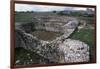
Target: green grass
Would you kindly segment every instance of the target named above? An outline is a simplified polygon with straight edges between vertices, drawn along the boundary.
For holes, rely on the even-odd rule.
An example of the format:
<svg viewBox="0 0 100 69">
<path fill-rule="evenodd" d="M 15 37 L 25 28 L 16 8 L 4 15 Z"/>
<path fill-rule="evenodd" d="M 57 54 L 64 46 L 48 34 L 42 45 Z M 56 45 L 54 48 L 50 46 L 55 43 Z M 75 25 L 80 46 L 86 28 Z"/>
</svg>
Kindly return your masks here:
<svg viewBox="0 0 100 69">
<path fill-rule="evenodd" d="M 32 16 L 33 18 L 32 13 L 17 13 L 15 16 L 15 22 L 31 22 L 32 20 Z"/>
<path fill-rule="evenodd" d="M 94 34 L 93 29 L 82 29 L 78 32 L 77 30 L 70 38 L 79 40 L 85 42 L 90 45 L 93 45 L 94 40 L 93 42 L 94 38 Z"/>
<path fill-rule="evenodd" d="M 44 16 L 42 15 L 47 16 L 49 15 L 50 16 L 59 16 L 54 13 L 48 12 L 40 12 L 42 13 L 38 12 L 33 13 L 25 12 L 23 13 L 15 13 L 15 22 L 32 22 L 34 17 L 37 16 Z"/>
</svg>

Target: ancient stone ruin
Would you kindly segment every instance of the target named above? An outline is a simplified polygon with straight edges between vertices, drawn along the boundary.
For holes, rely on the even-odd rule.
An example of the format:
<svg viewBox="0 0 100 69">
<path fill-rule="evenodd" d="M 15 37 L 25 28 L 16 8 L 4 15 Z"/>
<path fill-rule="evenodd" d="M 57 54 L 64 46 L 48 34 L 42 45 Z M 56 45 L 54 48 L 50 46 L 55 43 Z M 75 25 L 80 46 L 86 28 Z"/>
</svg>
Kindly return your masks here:
<svg viewBox="0 0 100 69">
<path fill-rule="evenodd" d="M 26 23 L 28 22 L 20 23 L 16 23 L 15 28 L 16 26 L 15 30 L 16 34 L 16 47 L 21 47 L 27 50 L 33 51 L 34 52 L 47 59 L 52 62 L 59 63 L 65 63 L 82 62 L 89 62 L 89 46 L 85 43 L 79 40 L 76 40 L 68 38 L 75 30 L 78 26 L 79 23 L 77 19 L 73 18 L 64 18 L 67 20 L 65 20 L 62 18 L 58 17 L 54 17 L 50 16 L 51 17 L 37 17 L 39 16 L 33 18 L 33 20 L 37 21 L 34 23 L 35 22 Z M 55 37 L 57 38 L 51 41 L 46 41 L 38 39 L 37 37 L 32 35 L 31 32 L 35 30 L 42 30 L 54 32 L 59 32 L 63 34 L 59 37 Z M 55 19 L 53 18 L 57 18 L 57 20 Z"/>
</svg>

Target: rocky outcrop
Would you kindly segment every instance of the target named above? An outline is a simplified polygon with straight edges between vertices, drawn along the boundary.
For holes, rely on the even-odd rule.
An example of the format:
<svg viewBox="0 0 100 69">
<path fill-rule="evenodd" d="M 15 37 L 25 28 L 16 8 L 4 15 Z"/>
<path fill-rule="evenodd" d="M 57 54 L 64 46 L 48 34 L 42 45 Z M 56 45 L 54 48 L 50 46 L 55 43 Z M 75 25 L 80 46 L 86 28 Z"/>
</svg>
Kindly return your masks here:
<svg viewBox="0 0 100 69">
<path fill-rule="evenodd" d="M 16 35 L 17 33 L 16 38 L 16 47 L 21 47 L 28 50 L 32 51 L 38 54 L 43 57 L 48 59 L 53 62 L 58 62 L 58 61 L 60 54 L 58 52 L 58 47 L 57 46 L 53 47 L 54 45 L 51 44 L 53 43 L 49 43 L 45 41 L 41 40 L 39 40 L 35 37 L 30 34 L 28 34 L 21 30 L 16 29 Z"/>
<path fill-rule="evenodd" d="M 50 42 L 45 41 L 41 40 L 39 40 L 35 37 L 30 34 L 28 34 L 22 31 L 23 30 L 18 30 L 17 28 L 16 33 L 16 42 L 17 40 L 16 45 L 16 47 L 23 47 L 23 48 L 34 52 L 45 58 L 46 58 L 53 62 L 62 63 L 78 62 L 84 62 L 84 61 L 88 62 L 89 60 L 89 49 L 88 45 L 83 42 L 82 42 L 78 40 L 66 39 L 64 40 L 60 39 L 60 38 Z"/>
<path fill-rule="evenodd" d="M 83 42 L 82 42 L 78 40 L 66 39 L 65 41 L 61 42 L 60 41 L 62 40 L 60 40 L 57 42 L 57 44 L 59 42 L 59 43 L 58 45 L 59 47 L 59 53 L 62 53 L 63 55 L 61 59 L 59 60 L 63 63 L 67 63 L 76 62 L 88 62 L 89 60 L 89 46 Z"/>
</svg>

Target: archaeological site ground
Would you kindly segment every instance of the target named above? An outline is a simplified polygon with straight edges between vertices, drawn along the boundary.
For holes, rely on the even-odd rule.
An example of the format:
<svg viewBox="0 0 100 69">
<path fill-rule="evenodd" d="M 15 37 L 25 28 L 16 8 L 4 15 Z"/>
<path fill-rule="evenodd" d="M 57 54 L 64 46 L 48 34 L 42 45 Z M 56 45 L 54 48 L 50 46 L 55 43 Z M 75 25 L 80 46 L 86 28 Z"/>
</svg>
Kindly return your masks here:
<svg viewBox="0 0 100 69">
<path fill-rule="evenodd" d="M 94 52 L 95 40 L 95 35 L 94 16 L 94 12 L 95 12 L 94 8 L 73 7 L 61 6 L 63 7 L 55 6 L 50 6 L 32 5 L 20 6 L 24 4 L 18 4 L 16 5 L 15 6 L 15 24 L 14 22 L 15 28 L 15 64 L 18 65 L 38 64 L 55 64 L 70 63 L 87 62 L 91 62 L 94 60 L 95 56 Z M 22 9 L 18 9 L 17 10 L 18 6 L 22 7 Z M 32 10 L 28 9 L 31 8 L 32 8 Z M 26 7 L 26 11 L 25 9 Z"/>
</svg>

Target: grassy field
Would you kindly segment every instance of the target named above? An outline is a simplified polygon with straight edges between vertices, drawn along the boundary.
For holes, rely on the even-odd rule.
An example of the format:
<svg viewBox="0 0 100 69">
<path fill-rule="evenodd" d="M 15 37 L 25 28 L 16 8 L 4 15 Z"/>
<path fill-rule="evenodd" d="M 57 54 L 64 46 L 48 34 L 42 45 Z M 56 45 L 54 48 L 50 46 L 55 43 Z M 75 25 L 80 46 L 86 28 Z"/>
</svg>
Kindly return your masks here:
<svg viewBox="0 0 100 69">
<path fill-rule="evenodd" d="M 16 13 L 15 18 L 15 22 L 31 22 L 32 20 L 33 15 L 32 17 L 33 14 L 31 13 Z"/>
<path fill-rule="evenodd" d="M 50 16 L 52 15 L 55 16 L 53 15 L 58 16 L 57 14 L 53 13 L 51 13 L 47 12 L 49 13 L 45 12 L 47 13 L 40 12 L 42 13 L 37 12 L 35 13 L 31 13 L 25 12 L 27 13 L 15 13 L 15 22 L 32 22 L 35 15 L 36 16 L 40 16 L 45 15 L 46 16 L 50 15 Z"/>
<path fill-rule="evenodd" d="M 93 29 L 82 29 L 79 31 L 80 32 L 76 31 L 70 36 L 70 38 L 79 40 L 84 42 L 90 45 L 90 46 L 93 45 L 94 40 L 93 36 L 94 38 L 94 34 Z"/>
</svg>

